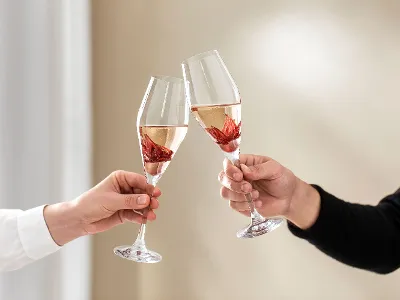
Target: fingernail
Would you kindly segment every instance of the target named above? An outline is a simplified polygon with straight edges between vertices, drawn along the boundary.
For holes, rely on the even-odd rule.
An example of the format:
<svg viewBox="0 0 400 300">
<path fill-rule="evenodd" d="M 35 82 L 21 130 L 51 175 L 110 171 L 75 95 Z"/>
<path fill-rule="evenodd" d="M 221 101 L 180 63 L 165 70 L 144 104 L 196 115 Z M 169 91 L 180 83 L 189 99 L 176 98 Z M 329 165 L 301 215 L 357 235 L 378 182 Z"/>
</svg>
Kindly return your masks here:
<svg viewBox="0 0 400 300">
<path fill-rule="evenodd" d="M 247 193 L 251 191 L 251 189 L 252 189 L 250 184 L 248 183 L 243 183 L 241 187 L 242 191 Z"/>
<path fill-rule="evenodd" d="M 250 173 L 251 171 L 249 167 L 243 164 L 241 164 L 241 169 L 243 172 Z"/>
<path fill-rule="evenodd" d="M 146 204 L 147 200 L 147 196 L 141 195 L 143 196 L 139 196 L 137 199 L 137 203 L 140 205 Z"/>
<path fill-rule="evenodd" d="M 233 176 L 234 179 L 238 181 L 241 180 L 241 175 L 238 173 L 234 173 Z"/>
<path fill-rule="evenodd" d="M 258 208 L 262 207 L 262 201 L 256 201 L 255 204 L 256 208 Z"/>
<path fill-rule="evenodd" d="M 251 193 L 252 199 L 254 200 L 258 198 L 259 196 L 259 192 L 257 190 L 253 190 Z"/>
</svg>

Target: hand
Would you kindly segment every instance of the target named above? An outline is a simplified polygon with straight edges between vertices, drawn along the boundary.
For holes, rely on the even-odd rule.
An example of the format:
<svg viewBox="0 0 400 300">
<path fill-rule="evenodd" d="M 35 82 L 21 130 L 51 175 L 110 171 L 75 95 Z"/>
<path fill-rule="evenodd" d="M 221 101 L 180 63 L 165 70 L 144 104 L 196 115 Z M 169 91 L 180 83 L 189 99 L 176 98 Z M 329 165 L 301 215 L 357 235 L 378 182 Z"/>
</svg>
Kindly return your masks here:
<svg viewBox="0 0 400 300">
<path fill-rule="evenodd" d="M 265 217 L 283 216 L 302 228 L 309 228 L 315 221 L 319 212 L 319 194 L 313 187 L 300 180 L 291 171 L 269 157 L 254 155 L 240 155 L 240 162 L 241 170 L 225 159 L 223 166 L 223 170 L 219 175 L 219 181 L 223 186 L 221 189 L 221 196 L 230 201 L 230 206 L 235 210 L 247 216 L 250 216 L 249 207 L 245 199 L 244 194 L 251 193 L 256 208 L 259 213 Z"/>
<path fill-rule="evenodd" d="M 141 223 L 142 219 L 142 214 L 136 211 L 149 207 L 152 209 L 157 209 L 159 204 L 157 198 L 162 194 L 159 189 L 147 184 L 144 176 L 134 173 L 123 171 L 115 171 L 96 186 L 73 201 L 46 206 L 44 212 L 46 223 L 55 242 L 59 245 L 63 245 L 72 240 L 83 235 L 92 234 L 108 230 L 117 225 L 129 222 Z M 147 219 L 151 221 L 156 219 L 156 215 L 151 209 L 147 215 Z M 152 195 L 151 200 L 149 195 Z"/>
</svg>

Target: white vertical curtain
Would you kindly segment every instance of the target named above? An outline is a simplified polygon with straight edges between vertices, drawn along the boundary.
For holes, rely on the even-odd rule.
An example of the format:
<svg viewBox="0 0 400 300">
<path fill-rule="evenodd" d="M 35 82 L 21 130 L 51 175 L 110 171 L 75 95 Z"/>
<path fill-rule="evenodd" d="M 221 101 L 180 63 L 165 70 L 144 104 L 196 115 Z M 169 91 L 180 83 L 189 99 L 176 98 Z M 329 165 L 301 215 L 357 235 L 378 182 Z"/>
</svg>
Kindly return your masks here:
<svg viewBox="0 0 400 300">
<path fill-rule="evenodd" d="M 90 79 L 90 9 L 88 0 L 0 0 L 0 207 L 27 209 L 43 204 L 48 204 L 72 199 L 91 186 L 91 120 Z M 90 300 L 90 238 L 83 238 L 65 246 L 61 251 L 21 270 L 0 274 L 0 300 L 55 300 Z"/>
</svg>

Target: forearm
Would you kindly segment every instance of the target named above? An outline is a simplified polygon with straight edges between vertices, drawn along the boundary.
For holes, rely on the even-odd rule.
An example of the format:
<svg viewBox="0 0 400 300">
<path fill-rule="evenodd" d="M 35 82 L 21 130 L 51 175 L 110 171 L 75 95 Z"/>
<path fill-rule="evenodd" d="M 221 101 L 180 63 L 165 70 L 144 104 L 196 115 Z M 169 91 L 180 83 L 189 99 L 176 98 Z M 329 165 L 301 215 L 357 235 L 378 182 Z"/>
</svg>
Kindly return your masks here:
<svg viewBox="0 0 400 300">
<path fill-rule="evenodd" d="M 312 200 L 304 198 L 305 203 L 314 203 L 312 208 L 304 209 L 301 219 L 294 219 L 288 228 L 297 236 L 307 240 L 329 256 L 348 265 L 380 273 L 388 273 L 397 269 L 400 265 L 400 230 L 398 222 L 399 218 L 399 197 L 392 195 L 386 198 L 378 206 L 363 205 L 345 202 L 329 194 L 317 187 L 320 198 L 319 209 Z M 308 220 L 313 220 L 313 212 L 318 211 L 317 216 L 312 224 L 303 230 L 295 225 L 300 224 L 308 219 L 303 216 L 310 212 Z"/>
</svg>

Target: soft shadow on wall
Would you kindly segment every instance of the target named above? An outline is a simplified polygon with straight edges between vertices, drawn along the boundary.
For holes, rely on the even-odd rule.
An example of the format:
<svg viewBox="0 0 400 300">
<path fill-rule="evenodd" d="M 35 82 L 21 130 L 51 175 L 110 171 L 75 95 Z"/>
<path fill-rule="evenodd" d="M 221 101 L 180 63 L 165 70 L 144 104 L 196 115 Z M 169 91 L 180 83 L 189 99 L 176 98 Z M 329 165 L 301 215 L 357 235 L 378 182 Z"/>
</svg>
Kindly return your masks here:
<svg viewBox="0 0 400 300">
<path fill-rule="evenodd" d="M 150 75 L 161 74 L 180 76 L 180 61 L 193 54 L 215 48 L 220 51 L 239 86 L 243 99 L 243 152 L 253 152 L 273 156 L 306 180 L 318 183 L 334 193 L 349 200 L 372 204 L 397 187 L 400 168 L 396 161 L 400 148 L 397 131 L 393 124 L 400 107 L 398 81 L 400 77 L 400 38 L 397 33 L 400 17 L 400 6 L 392 1 L 298 1 L 254 1 L 250 4 L 242 1 L 216 1 L 208 0 L 192 2 L 177 0 L 161 2 L 120 0 L 117 4 L 102 0 L 93 1 L 94 101 L 95 127 L 95 175 L 97 182 L 114 169 L 142 170 L 134 125 L 137 111 Z M 249 297 L 279 299 L 395 299 L 400 296 L 396 283 L 399 279 L 397 273 L 383 277 L 349 268 L 325 256 L 306 243 L 291 236 L 284 227 L 267 237 L 250 241 L 238 241 L 233 233 L 248 220 L 231 212 L 226 203 L 219 199 L 219 186 L 215 179 L 221 167 L 222 155 L 192 120 L 188 135 L 160 183 L 163 193 L 157 221 L 149 227 L 147 240 L 150 246 L 163 254 L 164 261 L 159 265 L 141 266 L 123 261 L 113 256 L 112 249 L 115 245 L 133 242 L 138 226 L 126 225 L 95 237 L 93 299 L 129 298 L 140 299 L 244 299 Z"/>
</svg>

